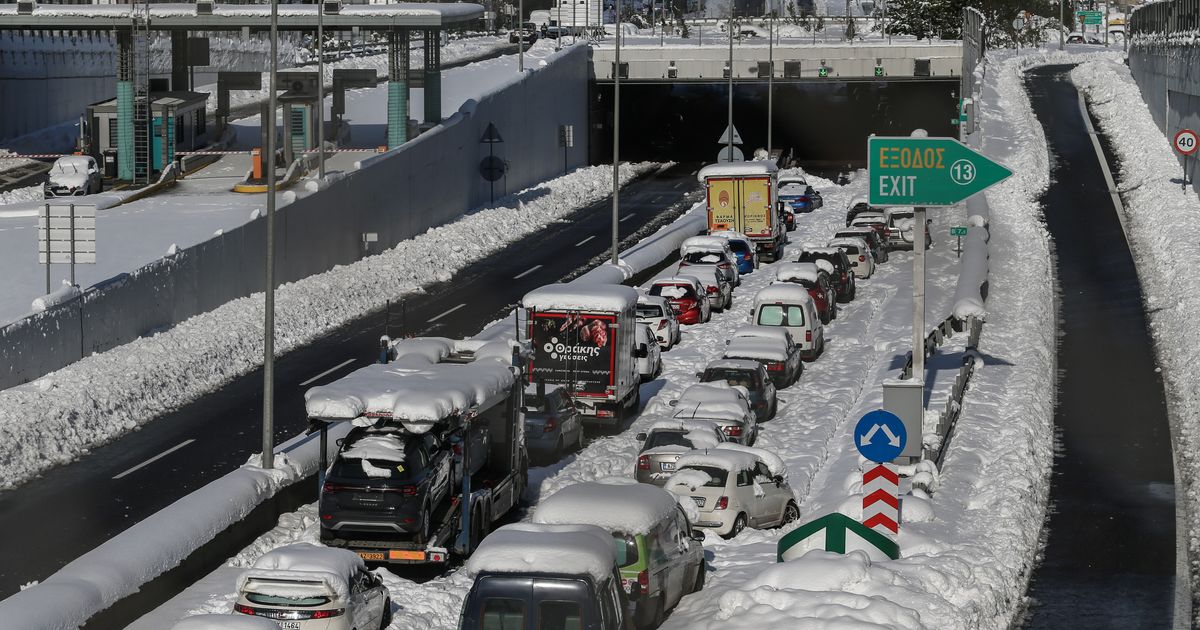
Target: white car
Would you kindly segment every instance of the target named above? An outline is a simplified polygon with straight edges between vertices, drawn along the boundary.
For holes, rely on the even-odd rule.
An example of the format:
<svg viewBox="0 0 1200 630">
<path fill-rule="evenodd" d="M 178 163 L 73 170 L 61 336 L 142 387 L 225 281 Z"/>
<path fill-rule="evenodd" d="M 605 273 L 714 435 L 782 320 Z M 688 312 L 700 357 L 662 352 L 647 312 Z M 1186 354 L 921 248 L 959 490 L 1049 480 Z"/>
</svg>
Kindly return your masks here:
<svg viewBox="0 0 1200 630">
<path fill-rule="evenodd" d="M 776 455 L 763 449 L 725 443 L 711 449 L 690 451 L 680 456 L 676 462 L 677 470 L 666 482 L 664 488 L 682 497 L 691 497 L 699 509 L 699 517 L 692 522 L 694 526 L 713 530 L 724 538 L 734 538 L 747 527 L 760 529 L 785 525 L 798 519 L 800 514 L 793 492 L 787 481 L 785 467 Z"/>
<path fill-rule="evenodd" d="M 682 273 L 691 273 L 689 268 L 687 272 L 681 270 L 694 266 L 711 266 L 733 286 L 740 284 L 740 276 L 735 256 L 727 239 L 715 236 L 695 236 L 684 240 L 680 247 L 680 260 L 679 267 Z"/>
<path fill-rule="evenodd" d="M 759 430 L 756 416 L 752 409 L 749 392 L 745 387 L 731 386 L 724 382 L 696 383 L 688 387 L 678 399 L 670 401 L 670 405 L 674 407 L 673 420 L 706 420 L 718 426 L 730 441 L 752 446 L 756 440 Z"/>
<path fill-rule="evenodd" d="M 845 253 L 851 264 L 852 269 L 856 277 L 865 279 L 871 277 L 874 271 L 874 259 L 866 242 L 858 238 L 843 237 L 832 239 L 828 242 L 828 246 L 842 249 Z"/>
<path fill-rule="evenodd" d="M 652 380 L 660 374 L 662 370 L 661 350 L 656 337 L 649 327 L 644 324 L 636 324 L 635 341 L 635 348 L 637 352 L 637 366 L 642 383 Z"/>
<path fill-rule="evenodd" d="M 660 296 L 640 295 L 636 308 L 636 319 L 638 323 L 647 325 L 654 334 L 663 350 L 668 350 L 681 340 L 680 324 L 670 303 L 665 297 Z"/>
<path fill-rule="evenodd" d="M 271 619 L 283 630 L 359 630 L 386 627 L 392 621 L 390 594 L 378 576 L 368 571 L 362 558 L 353 552 L 305 543 L 298 543 L 278 548 L 263 555 L 238 578 L 234 613 Z"/>
<path fill-rule="evenodd" d="M 102 175 L 95 159 L 91 156 L 77 155 L 59 157 L 52 166 L 48 174 L 48 180 L 43 186 L 45 198 L 87 195 L 102 192 Z"/>
<path fill-rule="evenodd" d="M 824 329 L 814 303 L 807 289 L 798 284 L 783 282 L 769 285 L 760 290 L 754 297 L 754 304 L 749 321 L 758 326 L 781 326 L 787 328 L 805 360 L 814 360 L 824 352 Z"/>
</svg>

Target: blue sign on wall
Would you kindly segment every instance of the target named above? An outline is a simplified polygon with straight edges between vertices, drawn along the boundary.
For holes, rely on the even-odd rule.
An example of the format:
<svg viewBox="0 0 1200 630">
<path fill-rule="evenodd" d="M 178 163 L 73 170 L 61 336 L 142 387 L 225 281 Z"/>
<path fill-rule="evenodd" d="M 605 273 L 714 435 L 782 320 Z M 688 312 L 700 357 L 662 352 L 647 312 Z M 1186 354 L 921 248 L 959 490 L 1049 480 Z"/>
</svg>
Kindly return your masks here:
<svg viewBox="0 0 1200 630">
<path fill-rule="evenodd" d="M 907 438 L 906 431 L 902 420 L 894 414 L 883 410 L 875 410 L 864 415 L 856 425 L 853 438 L 855 445 L 864 458 L 874 462 L 890 462 L 902 453 Z"/>
</svg>

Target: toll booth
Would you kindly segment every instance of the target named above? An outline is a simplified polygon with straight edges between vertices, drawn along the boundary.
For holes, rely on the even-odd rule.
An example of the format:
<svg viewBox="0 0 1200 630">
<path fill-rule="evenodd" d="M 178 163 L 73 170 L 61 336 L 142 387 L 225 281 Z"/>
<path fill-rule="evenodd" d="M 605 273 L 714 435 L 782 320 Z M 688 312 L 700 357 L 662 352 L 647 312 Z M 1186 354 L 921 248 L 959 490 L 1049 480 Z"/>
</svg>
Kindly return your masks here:
<svg viewBox="0 0 1200 630">
<path fill-rule="evenodd" d="M 161 172 L 165 165 L 173 162 L 177 151 L 193 150 L 204 147 L 210 142 L 211 134 L 206 117 L 207 93 L 180 91 L 151 92 L 152 107 L 151 144 L 151 171 Z M 117 154 L 117 99 L 113 98 L 90 105 L 87 109 L 88 133 L 92 155 L 109 167 L 107 159 Z"/>
</svg>

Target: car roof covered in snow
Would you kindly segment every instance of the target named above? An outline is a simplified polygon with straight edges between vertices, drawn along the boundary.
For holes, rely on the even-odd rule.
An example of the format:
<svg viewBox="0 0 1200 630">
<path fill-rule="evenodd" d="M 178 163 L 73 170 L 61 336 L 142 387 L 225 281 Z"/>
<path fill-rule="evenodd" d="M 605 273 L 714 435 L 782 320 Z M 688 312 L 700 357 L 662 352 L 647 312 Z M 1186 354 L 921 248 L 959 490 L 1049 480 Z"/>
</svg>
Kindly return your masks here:
<svg viewBox="0 0 1200 630">
<path fill-rule="evenodd" d="M 780 174 L 778 178 L 778 182 L 780 186 L 787 184 L 791 184 L 808 185 L 806 177 L 807 176 L 794 174 Z"/>
<path fill-rule="evenodd" d="M 693 384 L 686 389 L 678 400 L 673 419 L 708 418 L 723 420 L 743 420 L 749 415 L 748 392 L 743 386 L 731 387 L 727 382 L 720 381 L 716 382 Z"/>
<path fill-rule="evenodd" d="M 573 284 L 551 284 L 536 289 L 526 294 L 522 299 L 522 305 L 526 308 L 542 311 L 579 311 L 618 312 L 633 308 L 636 304 L 638 295 L 636 290 L 631 287 L 619 285 L 591 284 L 584 286 Z"/>
<path fill-rule="evenodd" d="M 673 276 L 668 276 L 655 278 L 651 284 L 655 285 L 665 284 L 674 285 L 682 284 L 703 289 L 701 279 L 688 273 L 680 273 Z"/>
<path fill-rule="evenodd" d="M 253 616 L 238 614 L 201 614 L 184 618 L 172 626 L 170 630 L 280 630 L 278 623 L 264 617 Z"/>
<path fill-rule="evenodd" d="M 681 432 L 704 431 L 712 432 L 716 426 L 714 423 L 701 419 L 694 420 L 688 419 L 672 419 L 668 420 L 657 420 L 646 429 L 646 433 L 657 431 L 670 431 Z"/>
<path fill-rule="evenodd" d="M 848 205 L 848 208 L 853 208 L 861 204 L 870 205 L 868 197 L 859 195 L 861 196 L 856 196 L 851 199 Z"/>
<path fill-rule="evenodd" d="M 516 523 L 503 526 L 483 539 L 466 564 L 468 575 L 483 572 L 527 574 L 532 573 L 567 575 L 589 575 L 598 582 L 603 582 L 614 574 L 616 567 L 616 553 L 611 533 L 597 526 L 584 524 L 554 525 L 527 523 Z"/>
<path fill-rule="evenodd" d="M 746 453 L 754 456 L 766 466 L 772 475 L 779 475 L 787 478 L 788 471 L 786 466 L 783 461 L 776 453 L 760 447 L 743 445 L 730 442 L 724 442 L 714 448 L 725 450 L 736 451 Z"/>
<path fill-rule="evenodd" d="M 639 295 L 638 302 L 641 305 L 651 305 L 658 306 L 664 309 L 670 309 L 669 302 L 666 298 L 659 296 L 652 296 L 644 293 Z"/>
<path fill-rule="evenodd" d="M 677 470 L 687 467 L 706 466 L 733 472 L 747 470 L 753 470 L 760 459 L 753 454 L 726 449 L 717 448 L 715 449 L 695 450 L 687 452 L 681 455 L 676 463 Z"/>
<path fill-rule="evenodd" d="M 694 236 L 684 240 L 679 249 L 681 255 L 693 252 L 711 252 L 715 251 L 722 252 L 726 251 L 729 247 L 728 239 L 714 236 Z"/>
<path fill-rule="evenodd" d="M 836 247 L 845 246 L 849 247 L 851 246 L 859 248 L 860 250 L 868 248 L 868 244 L 862 238 L 848 237 L 833 238 L 829 241 L 829 245 Z"/>
<path fill-rule="evenodd" d="M 815 259 L 812 264 L 814 264 L 821 270 L 832 276 L 832 275 L 836 270 L 835 266 L 830 261 L 823 259 Z"/>
<path fill-rule="evenodd" d="M 883 212 L 886 216 L 891 217 L 897 215 L 902 215 L 910 217 L 915 216 L 915 207 L 890 207 L 884 209 Z"/>
<path fill-rule="evenodd" d="M 803 281 L 815 283 L 819 281 L 820 269 L 815 263 L 803 263 L 793 262 L 791 263 L 783 263 L 777 266 L 776 271 L 776 279 L 785 282 L 799 282 Z"/>
<path fill-rule="evenodd" d="M 743 242 L 747 244 L 752 244 L 749 238 L 743 233 L 731 230 L 722 230 L 720 231 L 714 231 L 709 233 L 709 237 L 715 237 L 733 241 L 734 240 Z"/>
<path fill-rule="evenodd" d="M 584 482 L 565 487 L 547 498 L 542 499 L 535 509 L 532 518 L 533 523 L 562 525 L 573 524 L 595 525 L 611 532 L 619 532 L 636 535 L 649 533 L 654 526 L 673 515 L 676 508 L 676 501 L 673 496 L 657 486 L 646 484 L 617 485 L 592 482 Z"/>
<path fill-rule="evenodd" d="M 787 350 L 781 343 L 761 338 L 738 338 L 730 340 L 723 352 L 723 357 L 750 359 L 781 362 L 787 360 Z"/>
<path fill-rule="evenodd" d="M 869 212 L 863 212 L 855 216 L 851 221 L 851 227 L 861 224 L 874 223 L 881 223 L 886 222 L 886 215 L 880 212 L 871 211 Z"/>
<path fill-rule="evenodd" d="M 243 572 L 238 581 L 238 592 L 244 592 L 249 585 L 254 591 L 284 596 L 303 585 L 289 586 L 298 582 L 319 583 L 342 599 L 348 599 L 351 579 L 357 572 L 367 570 L 363 559 L 354 552 L 306 543 L 295 543 L 271 550 L 257 559 L 250 569 Z"/>
<path fill-rule="evenodd" d="M 714 369 L 747 370 L 752 371 L 756 371 L 760 364 L 753 360 L 739 359 L 717 359 L 709 362 L 705 367 L 705 370 Z"/>
<path fill-rule="evenodd" d="M 754 305 L 779 303 L 786 304 L 803 304 L 811 302 L 811 297 L 805 288 L 796 284 L 784 283 L 767 285 L 754 296 Z"/>
<path fill-rule="evenodd" d="M 865 240 L 876 233 L 874 229 L 858 225 L 852 225 L 852 226 L 840 229 L 835 233 L 835 237 L 842 237 L 839 235 L 845 235 L 857 238 L 862 238 Z M 855 219 L 855 223 L 859 220 Z"/>
<path fill-rule="evenodd" d="M 842 253 L 841 250 L 835 247 L 827 246 L 806 245 L 801 248 L 803 252 L 825 255 L 835 255 Z"/>
<path fill-rule="evenodd" d="M 746 325 L 735 330 L 731 336 L 730 340 L 745 339 L 762 339 L 781 344 L 785 343 L 791 336 L 789 331 L 785 328 L 774 326 Z"/>
<path fill-rule="evenodd" d="M 59 157 L 52 166 L 55 170 L 68 173 L 81 172 L 85 172 L 94 159 L 90 156 L 74 155 Z"/>
<path fill-rule="evenodd" d="M 516 380 L 511 367 L 500 357 L 484 357 L 467 364 L 445 363 L 429 364 L 420 355 L 408 355 L 405 361 L 389 364 L 374 364 L 366 366 L 330 384 L 311 388 L 305 393 L 306 409 L 308 417 L 325 420 L 354 420 L 361 417 L 391 417 L 413 433 L 425 433 L 435 423 L 462 413 L 508 392 Z"/>
<path fill-rule="evenodd" d="M 774 163 L 766 161 L 745 161 L 743 162 L 736 162 L 712 164 L 704 167 L 697 173 L 697 180 L 701 182 L 710 177 L 748 176 L 761 175 L 772 175 L 778 172 L 778 168 Z"/>
</svg>

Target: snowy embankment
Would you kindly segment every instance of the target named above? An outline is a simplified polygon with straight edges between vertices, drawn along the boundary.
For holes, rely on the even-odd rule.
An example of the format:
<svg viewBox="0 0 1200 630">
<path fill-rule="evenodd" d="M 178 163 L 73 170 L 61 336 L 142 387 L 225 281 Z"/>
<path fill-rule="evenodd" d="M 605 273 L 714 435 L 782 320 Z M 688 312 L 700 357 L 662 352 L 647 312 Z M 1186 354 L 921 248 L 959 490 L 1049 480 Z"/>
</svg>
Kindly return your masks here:
<svg viewBox="0 0 1200 630">
<path fill-rule="evenodd" d="M 13 487 L 51 466 L 71 461 L 88 450 L 112 440 L 257 368 L 262 358 L 262 296 L 256 293 L 185 321 L 167 331 L 82 360 L 36 381 L 0 392 L 0 469 L 4 487 Z M 357 317 L 383 307 L 388 299 L 420 291 L 427 285 L 450 279 L 456 271 L 555 221 L 559 221 L 577 209 L 607 196 L 611 191 L 611 166 L 587 167 L 499 200 L 497 206 L 479 211 L 404 242 L 389 251 L 280 287 L 276 295 L 276 352 L 282 355 Z M 622 184 L 659 166 L 655 163 L 623 165 Z M 429 252 L 439 252 L 439 265 L 429 265 Z"/>
<path fill-rule="evenodd" d="M 1167 395 L 1169 415 L 1176 440 L 1175 453 L 1187 510 L 1189 557 L 1196 558 L 1200 552 L 1200 529 L 1194 519 L 1200 500 L 1200 363 L 1200 338 L 1195 329 L 1200 316 L 1200 276 L 1180 268 L 1181 261 L 1200 261 L 1200 243 L 1196 239 L 1196 225 L 1200 218 L 1200 203 L 1189 188 L 1181 185 L 1182 168 L 1169 140 L 1155 124 L 1127 66 L 1115 60 L 1099 60 L 1080 65 L 1070 76 L 1086 97 L 1089 110 L 1095 116 L 1117 163 L 1113 173 L 1125 208 L 1124 222 L 1144 296 L 1145 306 Z"/>
<path fill-rule="evenodd" d="M 44 194 L 42 185 L 35 185 L 0 193 L 0 206 L 4 206 L 12 204 L 44 200 Z M 0 166 L 7 163 L 8 162 L 0 162 Z"/>
</svg>

